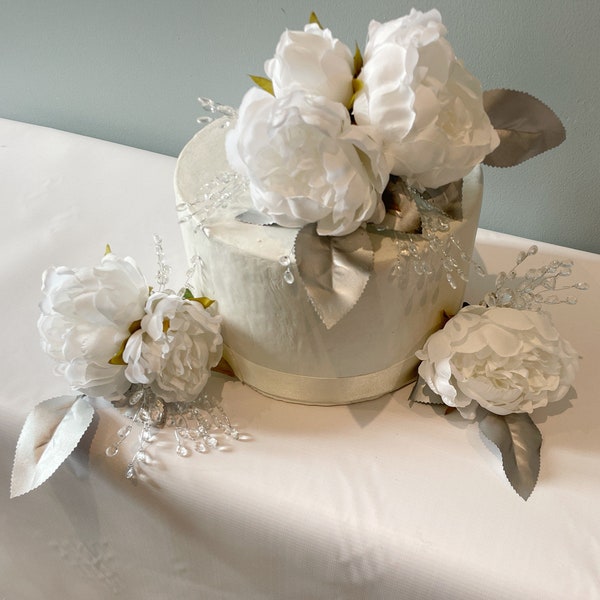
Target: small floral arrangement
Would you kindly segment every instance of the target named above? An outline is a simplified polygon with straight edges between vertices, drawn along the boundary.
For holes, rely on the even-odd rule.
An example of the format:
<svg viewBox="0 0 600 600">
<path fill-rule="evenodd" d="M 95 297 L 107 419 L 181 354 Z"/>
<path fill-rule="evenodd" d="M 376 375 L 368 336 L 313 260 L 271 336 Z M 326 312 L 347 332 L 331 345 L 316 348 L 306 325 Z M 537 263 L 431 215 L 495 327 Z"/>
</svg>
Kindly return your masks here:
<svg viewBox="0 0 600 600">
<path fill-rule="evenodd" d="M 269 84 L 249 90 L 241 103 L 238 124 L 228 137 L 227 148 L 231 164 L 249 178 L 251 196 L 256 209 L 272 218 L 277 224 L 293 228 L 316 222 L 318 235 L 346 236 L 367 221 L 380 223 L 386 213 L 382 196 L 391 174 L 401 177 L 417 188 L 437 188 L 463 177 L 499 144 L 499 139 L 484 109 L 481 85 L 456 58 L 445 36 L 446 31 L 436 10 L 423 13 L 413 10 L 408 16 L 383 24 L 371 21 L 364 59 L 358 50 L 356 55 L 313 17 L 303 31 L 283 32 L 273 58 L 264 63 Z"/>
<path fill-rule="evenodd" d="M 210 368 L 216 366 L 221 357 L 220 317 L 206 309 L 213 303 L 206 298 L 193 298 L 188 290 L 183 296 L 172 292 L 151 290 L 132 257 L 122 258 L 108 251 L 98 266 L 75 269 L 67 267 L 52 267 L 43 274 L 41 313 L 38 323 L 43 350 L 57 362 L 57 372 L 65 377 L 73 390 L 90 397 L 103 397 L 111 401 L 119 400 L 134 383 L 147 385 L 166 402 L 191 401 L 197 398 L 207 381 Z"/>
<path fill-rule="evenodd" d="M 508 274 L 503 272 L 498 275 L 495 290 L 487 293 L 481 305 L 466 306 L 447 322 L 444 328 L 432 334 L 417 355 L 420 360 L 419 379 L 411 395 L 412 400 L 428 403 L 445 404 L 450 410 L 457 409 L 463 418 L 478 421 L 482 433 L 500 449 L 506 476 L 519 495 L 527 500 L 536 484 L 540 466 L 541 433 L 529 415 L 537 409 L 562 400 L 574 384 L 579 357 L 569 342 L 562 338 L 548 314 L 540 309 L 542 304 L 577 303 L 573 295 L 562 299 L 555 293 L 559 289 L 587 289 L 587 284 L 582 282 L 558 288 L 557 279 L 571 274 L 571 263 L 556 260 L 539 269 L 531 269 L 522 277 L 518 277 L 515 269 L 528 257 L 537 253 L 537 246 L 532 246 L 529 251 L 519 253 L 516 267 Z"/>
<path fill-rule="evenodd" d="M 52 267 L 43 274 L 41 313 L 38 324 L 43 350 L 57 362 L 56 370 L 79 396 L 53 398 L 37 405 L 27 419 L 18 443 L 12 486 L 12 496 L 21 495 L 42 484 L 71 453 L 91 423 L 94 411 L 91 400 L 102 397 L 118 406 L 136 407 L 134 420 L 142 421 L 146 430 L 151 426 L 161 426 L 169 420 L 169 412 L 178 416 L 170 421 L 181 421 L 188 412 L 194 415 L 197 428 L 177 426 L 178 453 L 182 454 L 181 435 L 201 436 L 213 447 L 214 442 L 208 431 L 205 415 L 199 422 L 200 411 L 207 411 L 200 396 L 212 369 L 218 365 L 222 354 L 221 319 L 211 306 L 213 301 L 204 297 L 194 297 L 187 285 L 178 293 L 162 288 L 151 288 L 133 259 L 118 257 L 108 248 L 99 265 L 84 268 Z M 119 441 L 108 454 L 116 454 L 119 444 L 132 431 L 129 425 L 119 435 Z M 165 283 L 166 266 L 162 262 L 158 277 Z M 134 477 L 134 462 L 129 464 L 128 477 Z M 220 414 L 218 420 L 227 424 L 226 415 Z M 140 462 L 143 452 L 133 460 Z M 227 425 L 228 434 L 235 431 Z M 161 257 L 160 241 L 157 250 Z"/>
</svg>

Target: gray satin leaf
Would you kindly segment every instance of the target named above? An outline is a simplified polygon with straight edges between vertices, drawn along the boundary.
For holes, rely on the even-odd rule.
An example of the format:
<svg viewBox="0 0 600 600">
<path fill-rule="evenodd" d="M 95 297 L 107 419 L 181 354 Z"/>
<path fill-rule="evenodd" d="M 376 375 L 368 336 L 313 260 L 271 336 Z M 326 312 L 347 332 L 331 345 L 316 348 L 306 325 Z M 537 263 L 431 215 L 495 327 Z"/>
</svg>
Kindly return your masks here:
<svg viewBox="0 0 600 600">
<path fill-rule="evenodd" d="M 296 237 L 294 251 L 297 268 L 311 303 L 328 330 L 331 328 L 355 306 L 365 289 L 374 265 L 374 254 L 369 236 L 365 230 L 361 228 L 346 236 L 319 236 L 313 223 L 302 228 Z"/>
<path fill-rule="evenodd" d="M 479 426 L 482 433 L 493 443 L 497 446 L 501 453 L 504 471 L 510 483 L 515 490 L 523 499 L 527 500 L 534 488 L 538 478 L 540 467 L 540 451 L 542 440 L 541 433 L 529 415 L 525 413 L 519 413 L 502 416 L 487 411 L 479 420 Z"/>
<path fill-rule="evenodd" d="M 409 402 L 416 402 L 430 404 L 443 404 L 441 397 L 432 390 L 428 386 L 423 378 L 419 376 L 417 381 L 414 386 L 409 397 Z"/>
<path fill-rule="evenodd" d="M 484 164 L 497 167 L 509 167 L 517 165 L 533 157 L 557 146 L 565 140 L 566 136 L 565 129 L 557 115 L 547 106 L 539 100 L 527 93 L 504 89 L 497 89 L 483 92 L 484 108 L 500 138 L 500 145 L 483 160 Z"/>
<path fill-rule="evenodd" d="M 272 225 L 276 223 L 272 218 L 257 211 L 251 209 L 241 214 L 236 216 L 236 220 L 244 223 L 256 225 Z"/>
</svg>

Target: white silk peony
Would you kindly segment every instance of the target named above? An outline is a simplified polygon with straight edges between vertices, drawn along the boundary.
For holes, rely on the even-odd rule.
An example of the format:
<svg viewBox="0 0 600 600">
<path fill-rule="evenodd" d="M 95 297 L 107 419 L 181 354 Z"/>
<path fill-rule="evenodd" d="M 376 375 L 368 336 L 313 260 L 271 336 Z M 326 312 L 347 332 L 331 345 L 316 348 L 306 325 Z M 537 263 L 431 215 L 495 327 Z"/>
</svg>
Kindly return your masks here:
<svg viewBox="0 0 600 600">
<path fill-rule="evenodd" d="M 109 364 L 109 360 L 116 354 L 129 335 L 129 326 L 143 316 L 145 303 L 148 297 L 148 285 L 132 258 L 120 258 L 109 252 L 98 266 L 75 269 L 64 267 L 53 267 L 44 272 L 42 289 L 44 298 L 40 306 L 42 313 L 38 321 L 43 350 L 58 362 L 57 369 L 75 390 L 93 397 L 115 398 L 125 392 L 130 386 L 122 366 Z"/>
<path fill-rule="evenodd" d="M 422 13 L 413 9 L 409 15 L 383 24 L 372 20 L 369 26 L 369 33 L 364 55 L 364 65 L 359 76 L 362 86 L 355 99 L 353 111 L 357 125 L 373 125 L 383 133 L 384 151 L 391 166 L 392 174 L 404 177 L 409 184 L 419 188 L 436 188 L 462 178 L 499 144 L 499 139 L 483 107 L 481 86 L 456 57 L 448 41 L 443 36 L 447 33 L 437 9 Z"/>
<path fill-rule="evenodd" d="M 353 93 L 352 83 L 354 66 L 352 53 L 348 47 L 332 35 L 330 29 L 322 29 L 315 23 L 304 26 L 304 31 L 285 31 L 280 38 L 273 58 L 265 62 L 265 72 L 272 81 L 276 98 L 298 90 L 313 95 L 324 96 L 331 100 L 347 105 Z"/>
<path fill-rule="evenodd" d="M 226 143 L 228 159 L 232 167 L 249 178 L 252 201 L 258 211 L 269 216 L 278 224 L 287 227 L 299 227 L 316 222 L 319 235 L 339 236 L 349 234 L 366 221 L 380 222 L 386 212 L 381 197 L 389 176 L 389 168 L 381 152 L 376 132 L 372 129 L 351 124 L 349 113 L 345 107 L 324 97 L 306 95 L 301 92 L 294 92 L 282 98 L 275 98 L 261 89 L 253 88 L 246 93 L 240 107 L 238 121 L 234 130 L 228 133 Z"/>
<path fill-rule="evenodd" d="M 222 355 L 222 338 L 220 332 L 221 317 L 213 315 L 198 302 L 184 299 L 177 295 L 160 292 L 154 292 L 148 299 L 145 309 L 146 314 L 141 321 L 141 328 L 132 334 L 128 340 L 123 353 L 123 358 L 127 365 L 125 371 L 127 378 L 134 383 L 149 384 L 154 392 L 165 402 L 183 402 L 196 400 L 210 376 L 210 368 L 217 365 Z"/>
<path fill-rule="evenodd" d="M 417 356 L 422 361 L 418 373 L 447 406 L 457 407 L 465 418 L 473 418 L 478 404 L 489 411 L 501 415 L 513 413 L 530 413 L 535 409 L 562 399 L 574 381 L 578 362 L 578 355 L 567 341 L 562 338 L 546 313 L 509 308 L 470 306 L 464 308 L 439 331 L 431 336 Z"/>
</svg>

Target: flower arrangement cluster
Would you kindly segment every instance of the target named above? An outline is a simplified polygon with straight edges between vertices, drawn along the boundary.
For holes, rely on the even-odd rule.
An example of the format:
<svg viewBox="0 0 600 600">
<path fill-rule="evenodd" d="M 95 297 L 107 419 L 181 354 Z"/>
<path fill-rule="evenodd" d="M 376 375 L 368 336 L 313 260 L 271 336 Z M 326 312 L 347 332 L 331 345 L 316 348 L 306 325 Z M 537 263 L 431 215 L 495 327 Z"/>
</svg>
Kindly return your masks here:
<svg viewBox="0 0 600 600">
<path fill-rule="evenodd" d="M 583 282 L 560 286 L 557 279 L 571 275 L 572 262 L 556 260 L 541 268 L 529 269 L 524 276 L 518 276 L 516 268 L 529 257 L 537 253 L 537 245 L 518 254 L 515 267 L 508 273 L 502 272 L 497 277 L 495 290 L 487 293 L 480 305 L 465 306 L 438 331 L 432 334 L 416 355 L 422 361 L 418 368 L 419 379 L 411 394 L 412 399 L 421 402 L 446 405 L 449 410 L 457 409 L 463 418 L 478 421 L 482 433 L 499 448 L 506 476 L 517 493 L 526 500 L 536 485 L 540 467 L 541 433 L 530 416 L 536 410 L 563 399 L 574 384 L 580 356 L 554 326 L 548 313 L 541 309 L 544 304 L 575 304 L 578 300 L 573 296 L 560 297 L 556 292 L 569 289 L 586 290 L 589 286 Z"/>
<path fill-rule="evenodd" d="M 241 438 L 222 410 L 198 400 L 212 370 L 221 359 L 221 321 L 210 299 L 193 297 L 187 286 L 179 292 L 151 288 L 132 258 L 121 258 L 108 251 L 97 266 L 81 268 L 53 267 L 44 272 L 38 326 L 44 351 L 56 361 L 58 371 L 80 396 L 52 398 L 37 405 L 27 419 L 18 442 L 11 492 L 16 497 L 43 484 L 72 452 L 91 423 L 94 411 L 91 399 L 103 398 L 135 412 L 133 421 L 141 423 L 140 445 L 127 466 L 126 478 L 136 479 L 140 464 L 148 461 L 146 446 L 154 437 L 150 427 L 173 426 L 179 456 L 190 454 L 184 440 L 191 441 L 199 453 L 219 444 L 210 429 L 215 427 L 235 439 Z M 559 298 L 554 292 L 571 288 L 585 290 L 587 283 L 558 287 L 557 279 L 571 274 L 570 262 L 553 261 L 544 268 L 530 270 L 519 279 L 514 271 L 499 274 L 494 292 L 487 293 L 481 305 L 464 307 L 418 351 L 420 377 L 410 397 L 417 402 L 442 403 L 469 419 L 478 419 L 481 430 L 500 450 L 506 475 L 517 492 L 526 500 L 536 484 L 539 469 L 541 434 L 529 415 L 535 410 L 562 399 L 573 385 L 579 358 L 574 348 L 557 332 L 548 314 L 540 310 L 540 304 L 576 303 L 575 297 Z M 105 451 L 113 457 L 132 430 L 132 424 L 120 428 L 117 441 Z M 535 246 L 519 254 L 517 265 L 537 251 Z"/>
<path fill-rule="evenodd" d="M 97 266 L 74 269 L 66 267 L 50 268 L 44 273 L 42 289 L 44 294 L 38 326 L 44 351 L 57 361 L 57 371 L 64 376 L 75 391 L 90 397 L 103 397 L 112 401 L 119 400 L 133 384 L 149 385 L 155 394 L 166 402 L 188 402 L 196 399 L 206 383 L 211 368 L 221 360 L 222 340 L 220 333 L 220 317 L 207 309 L 213 302 L 205 298 L 194 298 L 189 291 L 181 293 L 150 289 L 145 278 L 131 257 L 122 258 L 109 251 Z"/>
<path fill-rule="evenodd" d="M 188 454 L 181 438 L 186 437 L 195 442 L 197 447 L 215 446 L 216 438 L 210 434 L 210 407 L 205 406 L 201 393 L 209 377 L 211 368 L 216 367 L 222 356 L 221 319 L 207 297 L 195 297 L 186 286 L 178 293 L 163 288 L 167 266 L 160 262 L 158 290 L 151 288 L 133 259 L 118 257 L 108 248 L 99 265 L 79 268 L 51 267 L 43 274 L 41 312 L 38 324 L 43 350 L 56 361 L 56 371 L 65 378 L 77 396 L 64 396 L 43 401 L 28 416 L 18 442 L 11 491 L 12 496 L 21 495 L 42 484 L 72 452 L 91 423 L 94 413 L 93 400 L 99 398 L 136 410 L 132 420 L 143 423 L 139 449 L 128 466 L 127 478 L 135 477 L 137 464 L 146 460 L 145 446 L 151 438 L 149 427 L 161 427 L 167 422 L 174 424 L 178 455 Z M 106 451 L 109 456 L 115 455 L 121 442 L 133 430 L 130 424 L 119 431 L 119 442 Z M 221 410 L 215 418 L 221 430 L 238 435 L 231 427 L 225 414 Z M 161 260 L 161 246 L 157 239 L 157 252 Z"/>
<path fill-rule="evenodd" d="M 264 64 L 268 78 L 254 77 L 260 87 L 248 90 L 241 103 L 237 125 L 227 138 L 228 160 L 237 171 L 248 177 L 251 196 L 256 209 L 284 227 L 299 227 L 316 222 L 318 235 L 340 236 L 350 234 L 365 222 L 381 223 L 386 211 L 381 197 L 391 175 L 400 177 L 417 189 L 438 188 L 461 178 L 498 146 L 499 138 L 484 108 L 482 87 L 457 58 L 445 36 L 446 30 L 436 9 L 423 13 L 413 9 L 407 16 L 385 23 L 371 22 L 363 58 L 357 46 L 355 55 L 313 16 L 303 31 L 285 31 L 278 42 L 274 57 Z"/>
</svg>

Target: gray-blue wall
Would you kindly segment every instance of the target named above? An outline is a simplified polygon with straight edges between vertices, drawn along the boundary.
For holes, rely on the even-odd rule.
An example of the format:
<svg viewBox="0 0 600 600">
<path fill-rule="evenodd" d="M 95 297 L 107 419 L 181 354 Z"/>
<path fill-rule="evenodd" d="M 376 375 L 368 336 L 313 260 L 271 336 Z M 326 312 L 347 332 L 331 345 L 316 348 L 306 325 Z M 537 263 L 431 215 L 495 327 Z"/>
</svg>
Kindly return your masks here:
<svg viewBox="0 0 600 600">
<path fill-rule="evenodd" d="M 247 74 L 261 74 L 263 61 L 271 56 L 283 28 L 302 28 L 311 10 L 316 11 L 322 23 L 348 44 L 364 44 L 369 19 L 386 20 L 407 14 L 413 4 L 402 0 L 312 0 L 216 0 L 0 0 L 0 116 L 67 130 L 175 156 L 197 129 L 196 118 L 203 113 L 195 100 L 200 94 L 236 106 L 250 83 Z M 600 139 L 598 132 L 600 105 L 600 0 L 437 0 L 436 4 L 416 6 L 421 9 L 439 8 L 456 52 L 487 89 L 503 86 L 530 92 L 552 107 L 567 127 L 567 140 L 561 147 L 510 170 L 486 169 L 486 190 L 481 225 L 486 228 L 600 253 L 599 227 Z"/>
</svg>

